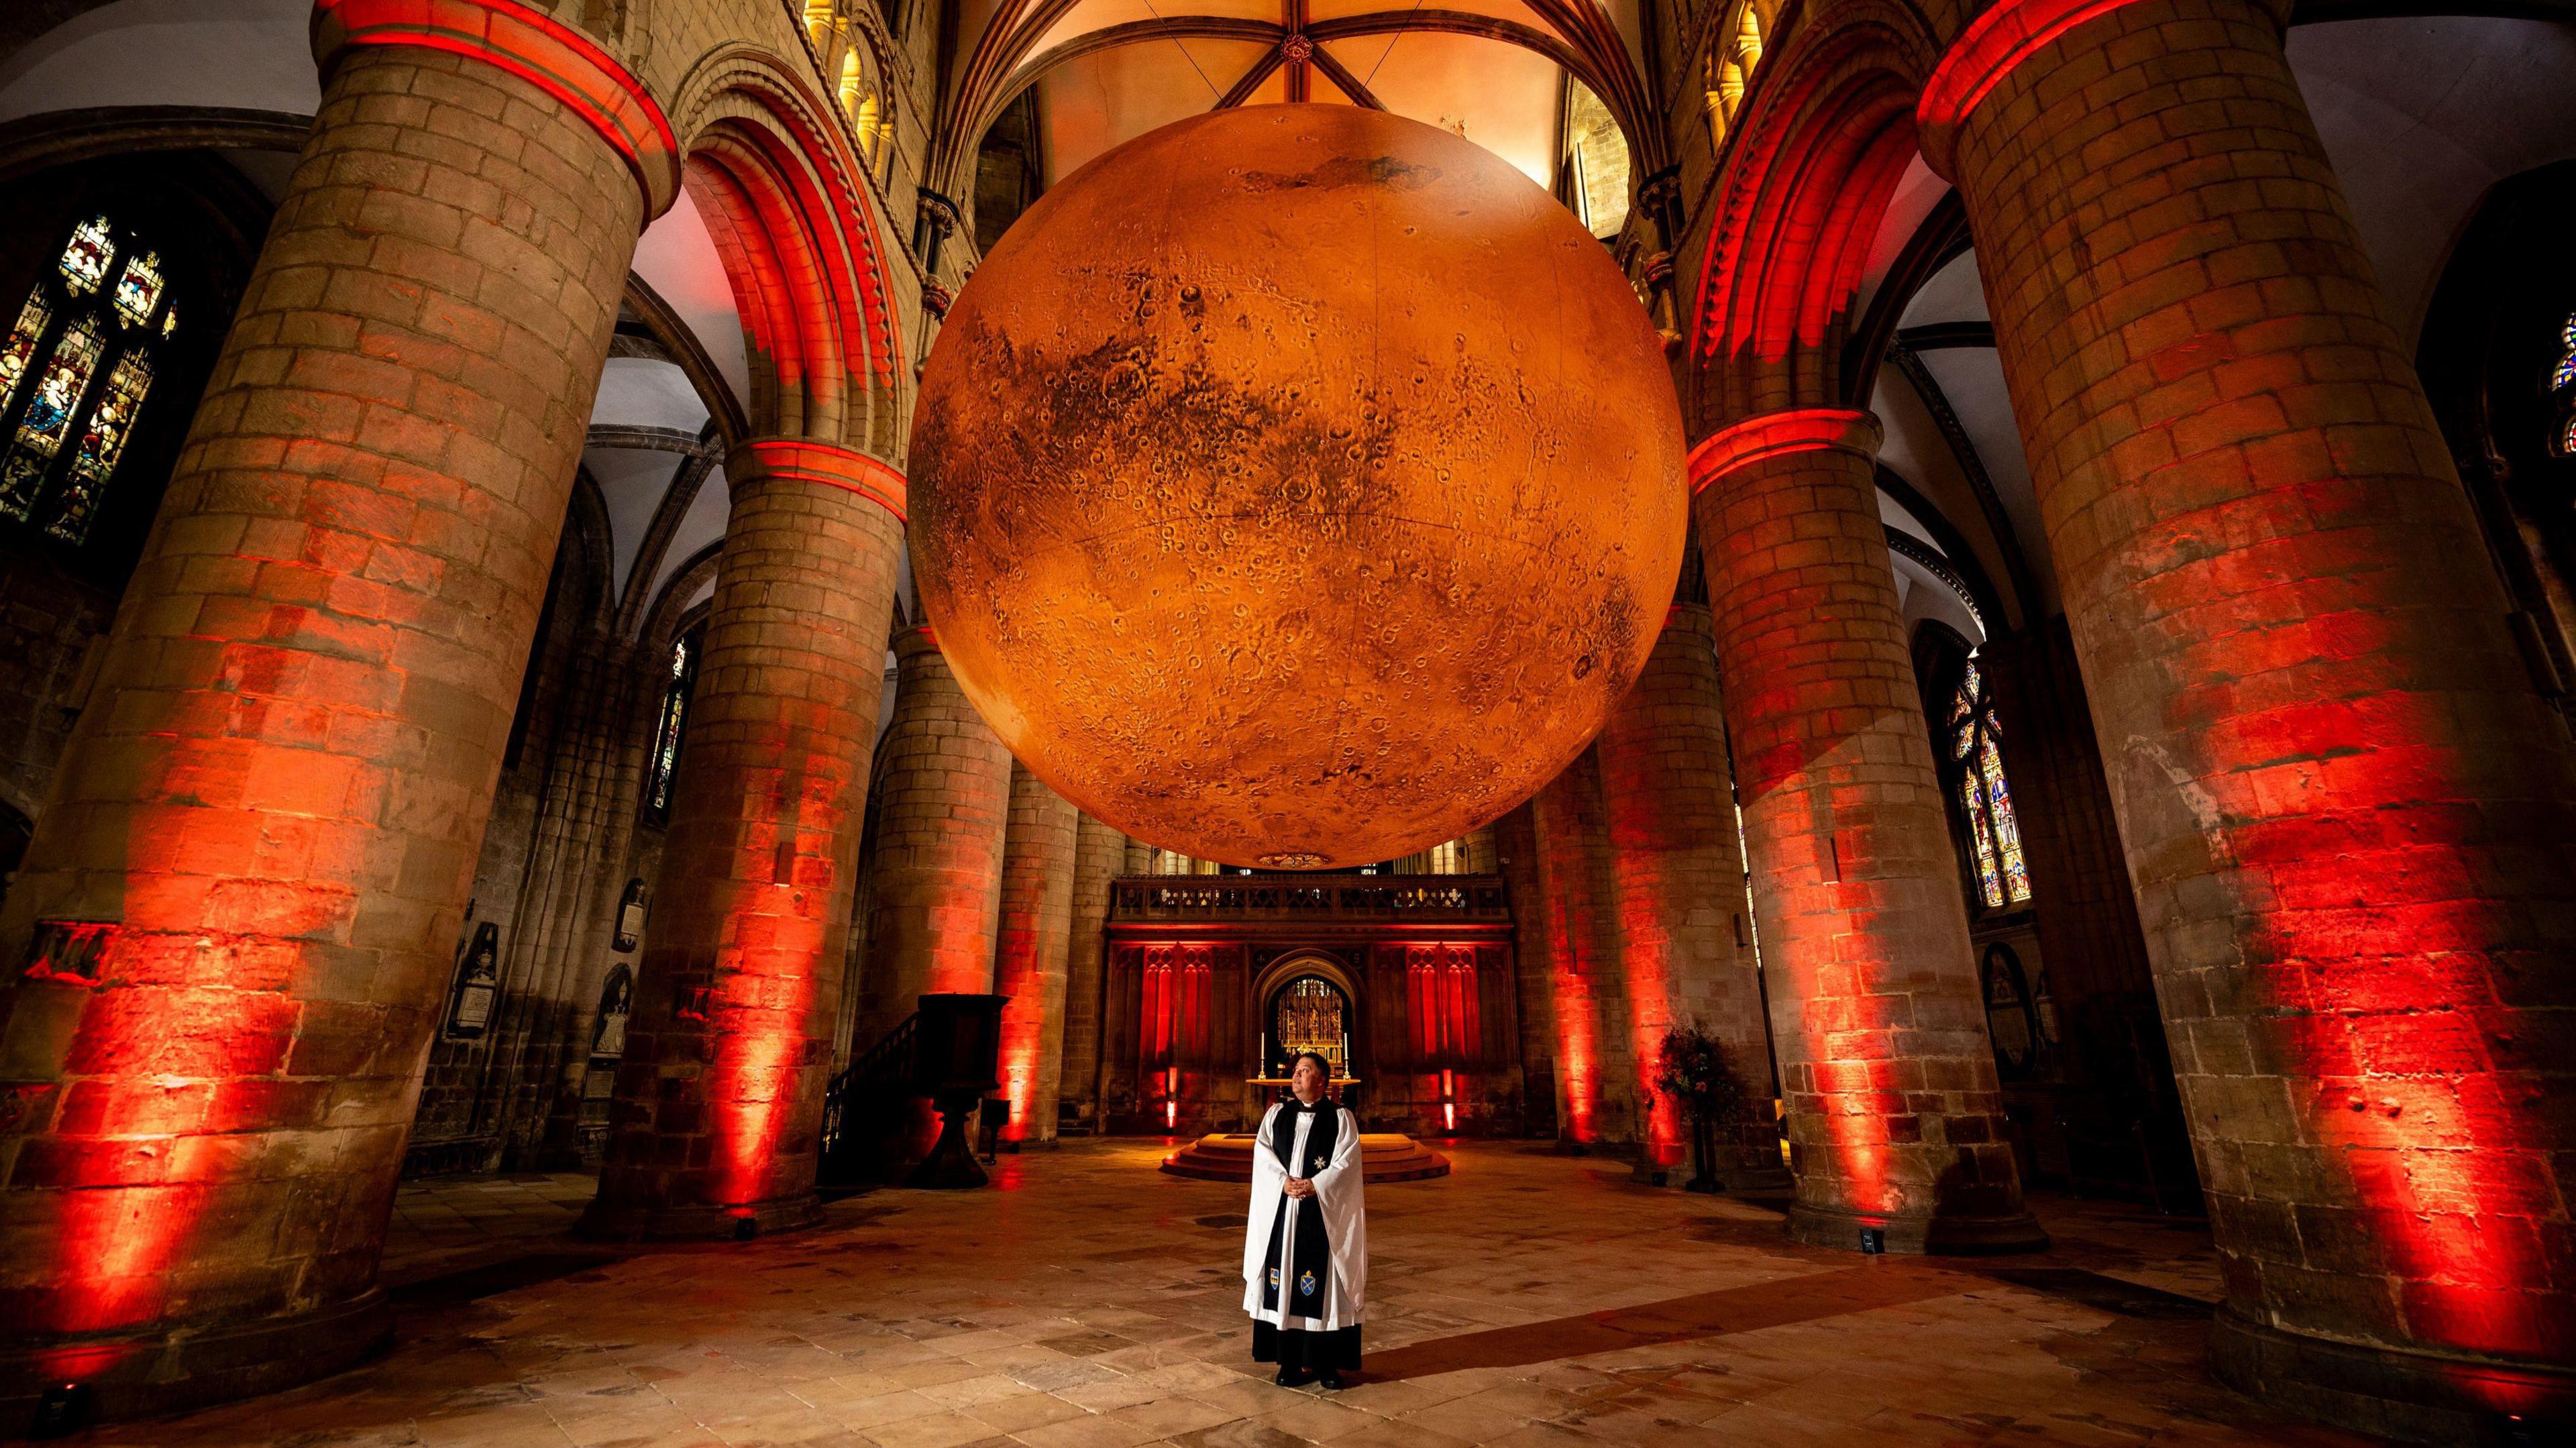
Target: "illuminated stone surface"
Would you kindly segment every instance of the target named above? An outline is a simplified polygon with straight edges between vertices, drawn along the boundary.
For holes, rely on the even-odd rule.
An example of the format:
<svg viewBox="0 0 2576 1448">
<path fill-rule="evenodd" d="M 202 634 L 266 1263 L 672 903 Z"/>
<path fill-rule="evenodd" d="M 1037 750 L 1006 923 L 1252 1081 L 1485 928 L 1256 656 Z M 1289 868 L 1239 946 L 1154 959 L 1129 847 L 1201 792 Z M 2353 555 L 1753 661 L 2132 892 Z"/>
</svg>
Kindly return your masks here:
<svg viewBox="0 0 2576 1448">
<path fill-rule="evenodd" d="M 1466 833 L 1528 796 L 1577 754 L 1639 672 L 1658 632 L 1678 568 L 1686 508 L 1677 406 L 1656 338 L 1601 244 L 1514 169 L 1461 138 L 1387 114 L 1346 106 L 1271 106 L 1214 112 L 1140 138 L 1051 191 L 1007 234 L 961 294 L 929 362 L 911 447 L 912 544 L 922 599 L 961 685 L 1012 751 L 1071 801 L 1129 833 L 1200 858 L 1295 867 L 1389 859 Z"/>
<path fill-rule="evenodd" d="M 1166 1142 L 1125 1138 L 1001 1158 L 995 1191 L 948 1194 L 888 1190 L 833 1203 L 818 1233 L 587 1263 L 561 1235 L 588 1195 L 587 1177 L 452 1178 L 406 1185 L 395 1210 L 386 1275 L 406 1304 L 405 1333 L 391 1356 L 323 1387 L 169 1420 L 109 1427 L 79 1441 L 125 1448 L 270 1448 L 283 1443 L 457 1447 L 1149 1448 L 1465 1448 L 1696 1448 L 1701 1445 L 1951 1448 L 1965 1444 L 2365 1447 L 2368 1440 L 2299 1425 L 2210 1383 L 2197 1367 L 2206 1307 L 2221 1289 L 2206 1230 L 2116 1204 L 2043 1201 L 2057 1250 L 1995 1264 L 1861 1257 L 1786 1243 L 1775 1214 L 1749 1203 L 1631 1185 L 1626 1166 L 1493 1141 L 1445 1143 L 1453 1174 L 1371 1191 L 1370 1315 L 1362 1373 L 1347 1392 L 1279 1388 L 1250 1356 L 1237 1267 L 1246 1189 L 1156 1172 Z"/>
</svg>

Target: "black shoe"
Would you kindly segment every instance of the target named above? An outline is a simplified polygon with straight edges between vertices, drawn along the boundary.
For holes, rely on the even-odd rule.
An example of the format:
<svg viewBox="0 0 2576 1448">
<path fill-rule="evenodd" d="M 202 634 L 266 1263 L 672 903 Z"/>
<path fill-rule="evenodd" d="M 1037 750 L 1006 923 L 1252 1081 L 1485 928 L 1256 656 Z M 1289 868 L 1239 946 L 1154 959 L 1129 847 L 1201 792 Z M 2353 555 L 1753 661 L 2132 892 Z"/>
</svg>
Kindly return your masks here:
<svg viewBox="0 0 2576 1448">
<path fill-rule="evenodd" d="M 1324 1389 L 1332 1391 L 1343 1390 L 1345 1383 L 1338 1370 L 1327 1367 L 1319 1372 L 1317 1380 Z"/>
<path fill-rule="evenodd" d="M 1283 1366 L 1274 1378 L 1274 1382 L 1281 1387 L 1290 1388 L 1303 1386 L 1311 1379 L 1301 1371 Z"/>
</svg>

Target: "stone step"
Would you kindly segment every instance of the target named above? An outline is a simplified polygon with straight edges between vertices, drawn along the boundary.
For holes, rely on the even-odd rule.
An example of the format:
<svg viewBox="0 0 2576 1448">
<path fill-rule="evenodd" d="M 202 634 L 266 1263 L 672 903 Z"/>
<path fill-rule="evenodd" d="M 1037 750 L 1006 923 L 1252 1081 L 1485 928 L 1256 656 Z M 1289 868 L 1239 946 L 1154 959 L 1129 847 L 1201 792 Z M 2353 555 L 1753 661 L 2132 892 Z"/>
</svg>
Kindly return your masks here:
<svg viewBox="0 0 2576 1448">
<path fill-rule="evenodd" d="M 1257 1140 L 1253 1133 L 1211 1133 L 1179 1149 L 1164 1160 L 1160 1169 L 1169 1174 L 1202 1180 L 1250 1183 Z M 1451 1167 L 1448 1159 L 1405 1134 L 1362 1134 L 1361 1139 L 1364 1181 L 1369 1184 L 1418 1180 L 1448 1175 Z"/>
</svg>

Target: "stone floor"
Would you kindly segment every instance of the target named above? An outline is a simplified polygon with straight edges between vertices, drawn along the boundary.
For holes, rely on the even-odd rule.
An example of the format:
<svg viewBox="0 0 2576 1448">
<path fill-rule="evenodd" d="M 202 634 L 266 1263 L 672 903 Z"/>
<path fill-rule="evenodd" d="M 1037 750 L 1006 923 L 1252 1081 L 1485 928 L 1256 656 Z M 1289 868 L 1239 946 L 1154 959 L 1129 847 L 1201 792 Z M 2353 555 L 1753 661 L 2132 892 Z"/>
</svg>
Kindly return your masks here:
<svg viewBox="0 0 2576 1448">
<path fill-rule="evenodd" d="M 400 1345 L 376 1364 L 294 1393 L 171 1420 L 96 1430 L 85 1441 L 173 1448 L 321 1448 L 325 1445 L 911 1448 L 1123 1448 L 1158 1442 L 1209 1448 L 1450 1448 L 1458 1444 L 2038 1445 L 2360 1445 L 2364 1440 L 2292 1423 L 2210 1383 L 2198 1365 L 2215 1275 L 2206 1235 L 2193 1227 L 2099 1204 L 2041 1203 L 2059 1246 L 2047 1255 L 1971 1263 L 1864 1257 L 1788 1246 L 1763 1208 L 1631 1184 L 1623 1167 L 1514 1144 L 1462 1144 L 1450 1178 L 1373 1188 L 1367 1370 L 1348 1391 L 1281 1390 L 1250 1362 L 1237 1274 L 1243 1189 L 1159 1175 L 1160 1142 L 1108 1140 L 1007 1159 L 994 1190 L 951 1195 L 888 1191 L 837 1203 L 824 1230 L 748 1243 L 607 1256 L 562 1235 L 590 1188 L 583 1177 L 473 1178 L 418 1186 L 403 1193 L 386 1272 L 404 1309 Z"/>
</svg>

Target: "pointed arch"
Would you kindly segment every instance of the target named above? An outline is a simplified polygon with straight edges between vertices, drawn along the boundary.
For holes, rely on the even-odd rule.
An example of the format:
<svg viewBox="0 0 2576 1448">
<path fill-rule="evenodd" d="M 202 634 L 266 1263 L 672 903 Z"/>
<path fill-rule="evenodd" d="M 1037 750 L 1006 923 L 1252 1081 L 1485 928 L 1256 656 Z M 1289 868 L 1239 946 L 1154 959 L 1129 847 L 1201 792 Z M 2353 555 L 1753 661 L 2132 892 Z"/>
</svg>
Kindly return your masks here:
<svg viewBox="0 0 2576 1448">
<path fill-rule="evenodd" d="M 1913 112 L 1921 80 L 1938 52 L 1909 9 L 1870 3 L 1825 32 L 1803 30 L 1788 37 L 1784 53 L 1765 58 L 1766 77 L 1728 150 L 1693 306 L 1689 400 L 1694 431 L 1707 432 L 1741 417 L 1788 408 L 1841 405 L 1842 342 L 1872 239 L 1899 180 L 1916 153 Z"/>
<path fill-rule="evenodd" d="M 788 63 L 755 46 L 736 43 L 704 56 L 681 87 L 674 112 L 683 140 L 684 183 L 699 207 L 736 293 L 752 364 L 751 432 L 826 441 L 892 459 L 900 449 L 908 392 L 888 258 L 895 253 L 872 199 L 865 167 L 826 98 L 809 81 L 809 65 Z"/>
</svg>

